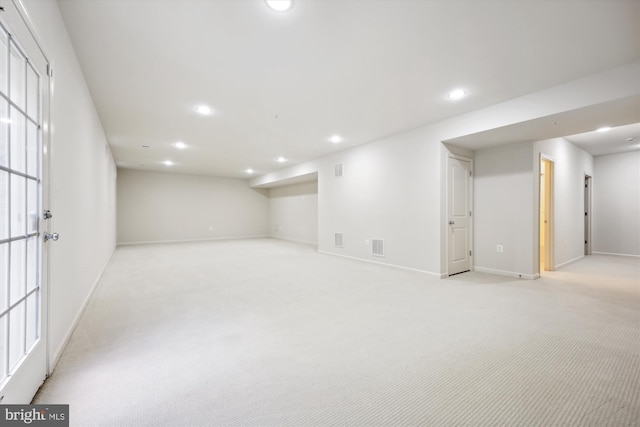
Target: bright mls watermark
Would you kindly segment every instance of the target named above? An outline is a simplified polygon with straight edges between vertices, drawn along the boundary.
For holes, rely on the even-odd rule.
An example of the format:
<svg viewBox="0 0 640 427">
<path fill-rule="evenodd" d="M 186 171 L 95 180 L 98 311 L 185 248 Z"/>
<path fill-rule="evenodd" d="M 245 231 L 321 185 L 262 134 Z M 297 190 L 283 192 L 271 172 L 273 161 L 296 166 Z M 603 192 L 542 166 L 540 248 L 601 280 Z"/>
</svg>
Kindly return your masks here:
<svg viewBox="0 0 640 427">
<path fill-rule="evenodd" d="M 0 426 L 6 426 L 10 427 L 19 426 L 52 427 L 69 427 L 69 405 L 55 404 L 57 405 L 0 405 Z"/>
</svg>

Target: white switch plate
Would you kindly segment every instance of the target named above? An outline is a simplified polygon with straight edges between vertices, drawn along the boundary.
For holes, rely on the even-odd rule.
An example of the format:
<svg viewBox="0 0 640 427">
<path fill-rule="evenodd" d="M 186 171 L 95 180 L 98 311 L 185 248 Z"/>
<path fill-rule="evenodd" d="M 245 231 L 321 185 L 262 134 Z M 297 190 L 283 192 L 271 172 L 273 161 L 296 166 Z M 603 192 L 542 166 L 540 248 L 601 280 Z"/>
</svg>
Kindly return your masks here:
<svg viewBox="0 0 640 427">
<path fill-rule="evenodd" d="M 498 253 L 502 253 L 503 251 L 503 245 L 497 245 L 497 251 Z"/>
</svg>

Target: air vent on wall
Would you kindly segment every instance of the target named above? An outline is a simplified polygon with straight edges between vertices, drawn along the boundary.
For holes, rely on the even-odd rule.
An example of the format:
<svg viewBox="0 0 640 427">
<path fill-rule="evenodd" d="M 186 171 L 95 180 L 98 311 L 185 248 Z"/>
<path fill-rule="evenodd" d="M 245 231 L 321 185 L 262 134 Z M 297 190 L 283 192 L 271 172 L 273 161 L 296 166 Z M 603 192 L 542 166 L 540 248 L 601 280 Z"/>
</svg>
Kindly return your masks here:
<svg viewBox="0 0 640 427">
<path fill-rule="evenodd" d="M 334 177 L 339 178 L 343 177 L 343 164 L 337 164 L 336 166 L 335 164 Z"/>
<path fill-rule="evenodd" d="M 372 248 L 372 255 L 377 256 L 384 257 L 384 241 L 381 239 L 373 239 L 371 240 L 372 244 L 371 246 Z"/>
<path fill-rule="evenodd" d="M 336 233 L 335 232 L 334 237 L 335 246 L 339 248 L 343 248 L 343 233 Z"/>
</svg>

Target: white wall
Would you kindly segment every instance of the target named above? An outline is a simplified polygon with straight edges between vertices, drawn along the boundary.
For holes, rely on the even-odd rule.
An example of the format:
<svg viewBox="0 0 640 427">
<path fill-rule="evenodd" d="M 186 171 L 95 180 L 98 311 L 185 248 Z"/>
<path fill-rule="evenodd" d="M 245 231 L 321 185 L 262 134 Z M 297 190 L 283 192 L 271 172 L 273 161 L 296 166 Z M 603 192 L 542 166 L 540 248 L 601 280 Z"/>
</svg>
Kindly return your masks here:
<svg viewBox="0 0 640 427">
<path fill-rule="evenodd" d="M 523 278 L 533 278 L 537 272 L 533 263 L 532 233 L 534 218 L 534 200 L 532 196 L 534 180 L 534 175 L 531 160 L 533 153 L 532 143 L 516 143 L 478 151 L 474 155 L 474 228 L 475 232 L 474 267 L 477 271 L 517 276 L 521 274 Z M 503 245 L 503 253 L 497 253 L 497 245 Z"/>
<path fill-rule="evenodd" d="M 272 188 L 269 191 L 269 228 L 271 237 L 317 245 L 318 233 L 318 181 L 312 181 Z"/>
<path fill-rule="evenodd" d="M 149 172 L 133 170 L 119 169 L 117 183 L 117 199 L 118 243 L 128 243 L 195 240 L 226 238 L 260 237 L 268 235 L 269 198 L 267 190 L 249 188 L 246 180 L 182 174 Z"/>
<path fill-rule="evenodd" d="M 640 152 L 634 152 L 594 157 L 595 173 L 592 182 L 592 251 L 597 252 L 640 256 Z"/>
<path fill-rule="evenodd" d="M 49 294 L 49 326 L 50 358 L 53 362 L 57 360 L 94 286 L 99 278 L 115 247 L 115 192 L 116 168 L 107 144 L 106 138 L 60 14 L 56 1 L 23 0 L 36 34 L 54 69 L 52 105 L 51 178 L 52 183 L 51 210 L 54 216 L 51 222 L 51 230 L 61 234 L 58 242 L 48 244 L 50 257 Z"/>
<path fill-rule="evenodd" d="M 556 138 L 549 140 L 534 142 L 534 155 L 533 159 L 535 173 L 539 174 L 539 157 L 541 153 L 554 161 L 554 264 L 557 268 L 583 257 L 584 253 L 584 181 L 585 175 L 594 176 L 593 158 L 590 154 L 563 138 Z M 535 180 L 534 185 L 535 205 L 536 213 L 539 209 L 539 180 Z M 539 254 L 537 250 L 538 244 L 539 222 L 534 223 L 534 253 Z"/>
<path fill-rule="evenodd" d="M 640 92 L 637 82 L 640 62 L 630 64 L 436 123 L 430 124 L 376 141 L 251 179 L 253 187 L 270 186 L 280 181 L 311 173 L 318 172 L 318 247 L 320 251 L 425 271 L 442 276 L 446 273 L 446 156 L 448 149 L 442 142 L 483 131 L 552 115 L 627 97 Z M 515 194 L 529 207 L 523 219 L 528 225 L 522 241 L 518 241 L 512 262 L 486 254 L 486 268 L 501 269 L 533 276 L 537 271 L 537 251 L 534 247 L 535 232 L 533 228 L 533 145 L 529 143 L 527 156 L 519 152 L 518 164 L 524 168 L 514 172 L 522 182 L 525 194 Z M 372 238 L 385 239 L 386 258 L 373 257 L 365 241 Z M 333 232 L 344 232 L 345 248 L 334 248 Z M 344 177 L 340 179 L 333 178 L 334 165 L 339 163 L 344 164 Z"/>
</svg>

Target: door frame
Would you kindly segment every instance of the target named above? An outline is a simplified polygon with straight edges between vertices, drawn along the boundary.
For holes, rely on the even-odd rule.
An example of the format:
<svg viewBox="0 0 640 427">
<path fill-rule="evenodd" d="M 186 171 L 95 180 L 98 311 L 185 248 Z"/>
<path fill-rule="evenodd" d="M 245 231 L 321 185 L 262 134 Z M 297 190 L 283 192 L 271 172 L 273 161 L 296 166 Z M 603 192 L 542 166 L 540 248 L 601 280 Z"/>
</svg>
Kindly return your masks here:
<svg viewBox="0 0 640 427">
<path fill-rule="evenodd" d="M 592 233 L 591 226 L 592 208 L 591 210 L 592 202 L 592 181 L 593 177 L 585 172 L 584 175 L 584 182 L 585 186 L 584 197 L 584 207 L 585 215 L 584 234 L 585 244 L 584 251 L 584 255 L 592 255 Z"/>
<path fill-rule="evenodd" d="M 449 194 L 450 190 L 449 171 L 449 159 L 451 158 L 463 161 L 469 162 L 470 168 L 470 176 L 467 177 L 469 186 L 469 206 L 472 213 L 469 218 L 468 237 L 469 246 L 467 250 L 471 251 L 470 260 L 470 267 L 469 271 L 474 271 L 474 214 L 474 164 L 472 158 L 465 156 L 448 152 L 446 159 L 446 166 L 445 205 L 445 228 L 447 232 L 445 239 L 446 272 L 445 277 L 450 277 L 449 270 L 450 257 L 449 244 L 449 228 L 447 224 L 450 217 L 449 206 Z"/>
<path fill-rule="evenodd" d="M 538 210 L 537 208 L 538 228 L 541 221 L 541 208 L 542 188 L 540 188 L 541 165 L 544 160 L 549 166 L 545 171 L 545 187 L 545 206 L 548 220 L 545 237 L 546 247 L 544 259 L 542 259 L 543 255 L 541 249 L 541 235 L 544 230 L 538 230 L 537 236 L 538 258 L 538 269 L 540 274 L 544 271 L 555 271 L 554 240 L 554 210 L 555 164 L 555 160 L 550 156 L 540 153 L 538 164 Z M 545 268 L 541 270 L 540 266 L 544 263 Z"/>
<path fill-rule="evenodd" d="M 0 0 L 0 4 L 4 9 L 0 16 L 21 46 L 27 53 L 34 67 L 38 64 L 40 75 L 41 112 L 40 147 L 40 208 L 39 226 L 40 252 L 39 267 L 40 288 L 39 337 L 29 353 L 24 356 L 12 376 L 6 379 L 0 394 L 0 404 L 28 404 L 44 381 L 51 373 L 49 331 L 49 245 L 44 242 L 44 234 L 50 231 L 50 221 L 44 218 L 43 211 L 51 209 L 51 174 L 52 138 L 51 127 L 53 87 L 50 58 L 46 54 L 38 37 L 34 30 L 34 26 L 24 5 L 21 0 Z M 35 60 L 36 53 L 40 58 Z"/>
</svg>

